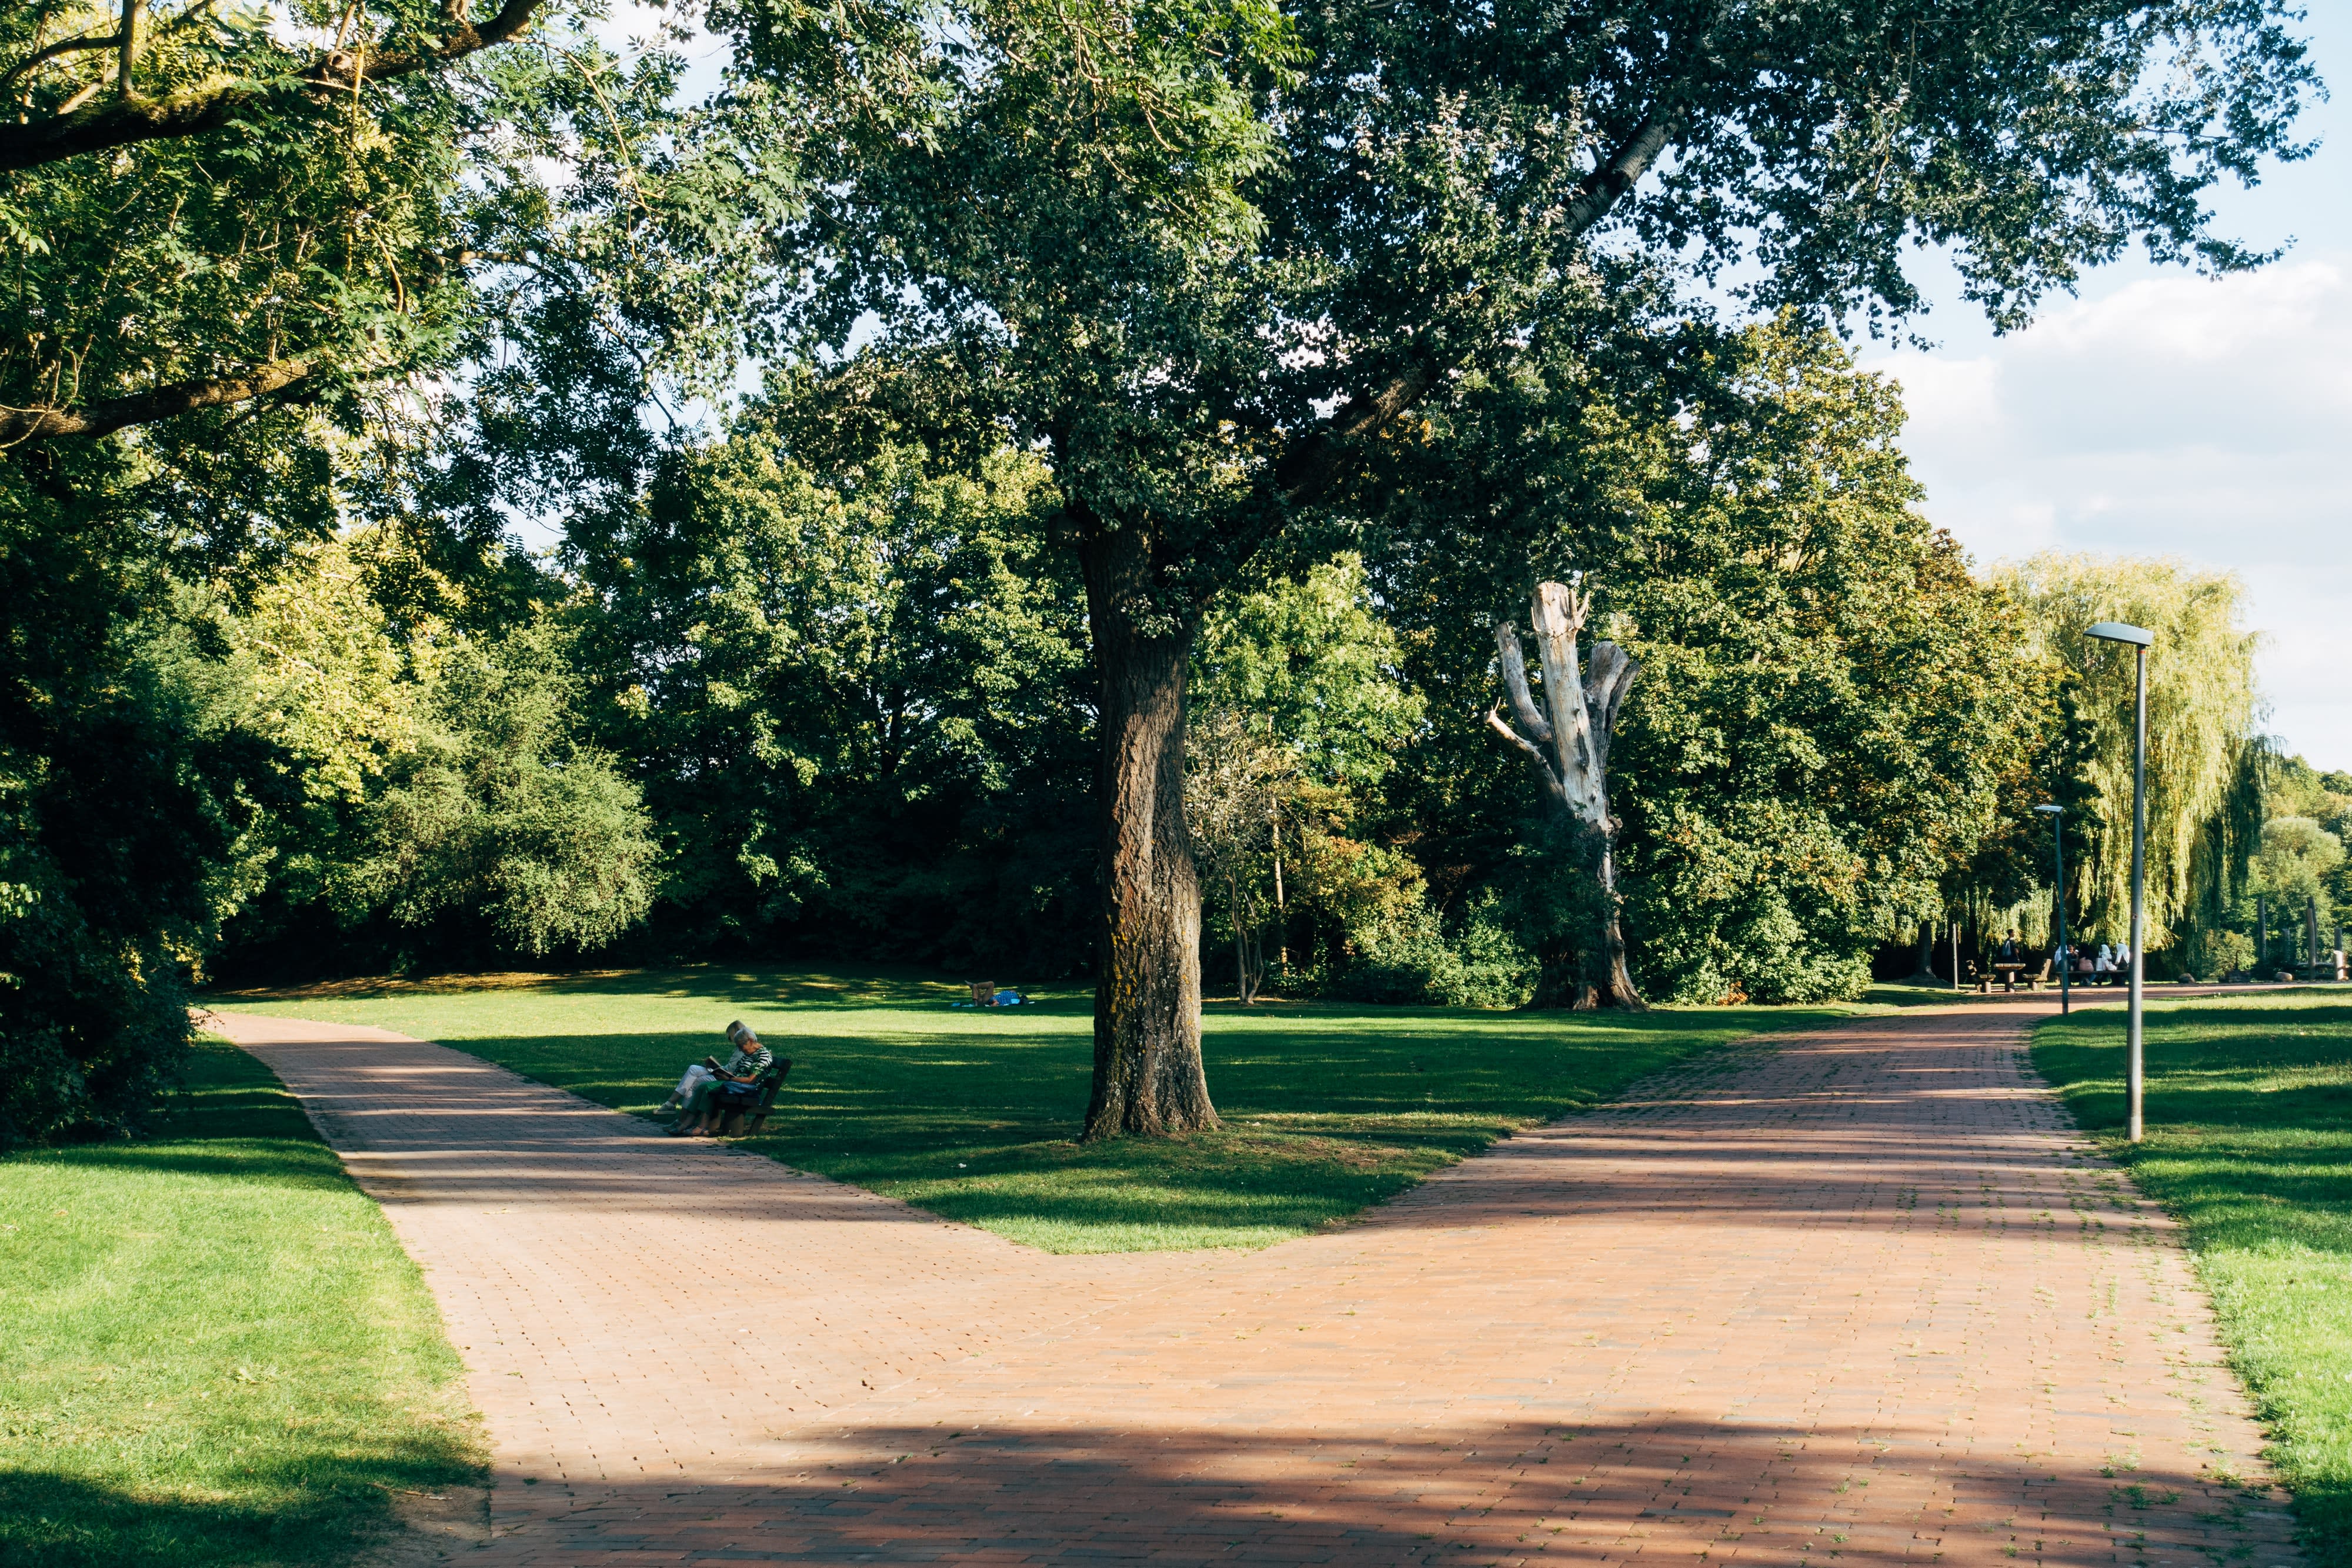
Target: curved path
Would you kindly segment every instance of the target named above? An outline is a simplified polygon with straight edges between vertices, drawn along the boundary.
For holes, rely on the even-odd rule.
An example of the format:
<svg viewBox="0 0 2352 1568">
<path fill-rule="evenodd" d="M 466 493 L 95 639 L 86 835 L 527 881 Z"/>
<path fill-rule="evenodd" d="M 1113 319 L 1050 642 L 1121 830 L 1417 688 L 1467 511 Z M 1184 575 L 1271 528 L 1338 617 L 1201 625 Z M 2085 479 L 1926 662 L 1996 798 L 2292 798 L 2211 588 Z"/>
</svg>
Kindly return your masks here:
<svg viewBox="0 0 2352 1568">
<path fill-rule="evenodd" d="M 2038 1005 L 1979 1006 L 1865 1019 L 1647 1084 L 1620 1105 L 1514 1138 L 1342 1229 L 1255 1252 L 1051 1257 L 749 1154 L 682 1141 L 458 1052 L 379 1031 L 232 1014 L 216 1023 L 278 1072 L 389 1215 L 438 1296 L 495 1442 L 494 1541 L 466 1562 L 551 1564 L 1108 1562 L 1384 1564 L 1669 1560 L 2269 1565 L 2297 1563 L 2283 1498 L 2263 1487 L 2259 1442 L 2172 1227 L 2081 1142 L 2022 1061 L 2021 1031 Z"/>
</svg>

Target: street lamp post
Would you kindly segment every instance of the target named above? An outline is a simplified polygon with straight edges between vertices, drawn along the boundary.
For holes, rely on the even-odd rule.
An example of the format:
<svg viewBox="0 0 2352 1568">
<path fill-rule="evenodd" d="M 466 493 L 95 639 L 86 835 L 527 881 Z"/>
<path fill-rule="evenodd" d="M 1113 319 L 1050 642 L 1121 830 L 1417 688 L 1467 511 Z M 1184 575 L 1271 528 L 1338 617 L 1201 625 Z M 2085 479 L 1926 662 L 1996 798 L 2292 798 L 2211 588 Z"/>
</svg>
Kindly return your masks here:
<svg viewBox="0 0 2352 1568">
<path fill-rule="evenodd" d="M 2136 648 L 2135 780 L 2132 851 L 2131 942 L 2127 1036 L 2127 1136 L 2134 1143 L 2142 1140 L 2144 1074 L 2143 1037 L 2144 908 L 2147 711 L 2147 659 L 2155 634 L 2143 627 L 2117 622 L 2101 622 L 2086 628 L 2089 637 L 2132 646 Z"/>
<path fill-rule="evenodd" d="M 2042 805 L 2035 807 L 2036 812 L 2049 816 L 2053 819 L 2056 873 L 2055 896 L 2058 913 L 2060 973 L 2062 991 L 2062 1016 L 2071 1013 L 2071 945 L 2067 918 L 2063 846 L 2063 805 Z"/>
</svg>

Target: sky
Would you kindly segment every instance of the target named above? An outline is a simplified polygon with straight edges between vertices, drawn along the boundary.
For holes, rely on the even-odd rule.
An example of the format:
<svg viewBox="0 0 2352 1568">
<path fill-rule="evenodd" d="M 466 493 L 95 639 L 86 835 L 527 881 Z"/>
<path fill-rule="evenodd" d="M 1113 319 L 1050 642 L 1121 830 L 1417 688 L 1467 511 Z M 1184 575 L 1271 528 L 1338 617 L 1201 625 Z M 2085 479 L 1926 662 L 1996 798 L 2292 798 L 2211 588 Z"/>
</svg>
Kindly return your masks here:
<svg viewBox="0 0 2352 1568">
<path fill-rule="evenodd" d="M 1920 328 L 1937 345 L 1927 353 L 1865 345 L 1862 362 L 1901 381 L 1909 415 L 1904 444 L 1927 494 L 1926 511 L 1969 548 L 1980 566 L 2047 550 L 2158 555 L 2236 573 L 2249 589 L 2249 625 L 2263 633 L 2257 676 L 2270 711 L 2264 727 L 2318 767 L 2352 770 L 2352 0 L 2311 5 L 2305 28 L 2323 78 L 2341 85 L 2339 102 L 2315 105 L 2305 126 L 2323 145 L 2310 160 L 2272 170 L 2258 187 L 2216 195 L 2222 232 L 2263 248 L 2293 242 L 2283 258 L 2256 272 L 2211 280 L 2134 260 L 2087 276 L 2077 298 L 2053 300 L 2025 331 L 1995 338 L 1936 261 L 1920 274 L 1937 305 Z"/>
</svg>

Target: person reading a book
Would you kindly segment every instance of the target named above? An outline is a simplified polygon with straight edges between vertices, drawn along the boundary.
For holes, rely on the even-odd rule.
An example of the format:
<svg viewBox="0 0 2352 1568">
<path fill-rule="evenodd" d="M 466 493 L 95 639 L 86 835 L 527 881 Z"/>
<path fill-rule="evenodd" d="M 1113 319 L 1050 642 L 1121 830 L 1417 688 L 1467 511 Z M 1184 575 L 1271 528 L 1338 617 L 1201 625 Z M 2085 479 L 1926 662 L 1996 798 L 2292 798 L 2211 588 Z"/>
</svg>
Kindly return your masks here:
<svg viewBox="0 0 2352 1568">
<path fill-rule="evenodd" d="M 687 1107 L 680 1124 L 694 1120 L 711 1091 L 721 1082 L 744 1082 L 755 1079 L 772 1064 L 772 1054 L 740 1019 L 728 1025 L 727 1036 L 732 1050 L 724 1064 L 712 1056 L 688 1068 L 672 1094 L 659 1109 L 663 1112 L 680 1105 Z"/>
</svg>

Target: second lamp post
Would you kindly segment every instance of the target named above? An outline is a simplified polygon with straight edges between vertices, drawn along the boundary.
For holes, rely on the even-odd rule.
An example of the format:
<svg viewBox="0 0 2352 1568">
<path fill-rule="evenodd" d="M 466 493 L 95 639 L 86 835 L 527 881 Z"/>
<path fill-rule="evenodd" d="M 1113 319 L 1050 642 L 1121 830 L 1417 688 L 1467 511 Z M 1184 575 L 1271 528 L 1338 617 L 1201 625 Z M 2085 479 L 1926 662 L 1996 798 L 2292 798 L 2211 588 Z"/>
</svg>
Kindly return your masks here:
<svg viewBox="0 0 2352 1568">
<path fill-rule="evenodd" d="M 2135 772 L 2132 848 L 2129 984 L 2127 1036 L 2127 1136 L 2134 1143 L 2142 1140 L 2144 1074 L 2143 1033 L 2144 906 L 2147 651 L 2155 637 L 2148 629 L 2120 622 L 2101 622 L 2086 628 L 2090 637 L 2133 646 L 2136 650 Z"/>
<path fill-rule="evenodd" d="M 2063 846 L 2063 805 L 2044 804 L 2034 808 L 2037 813 L 2048 816 L 2053 819 L 2056 872 L 2055 896 L 2058 930 L 2058 952 L 2062 995 L 2062 1016 L 2071 1013 L 2071 973 L 2073 966 L 2070 935 L 2065 905 L 2065 881 Z"/>
</svg>

